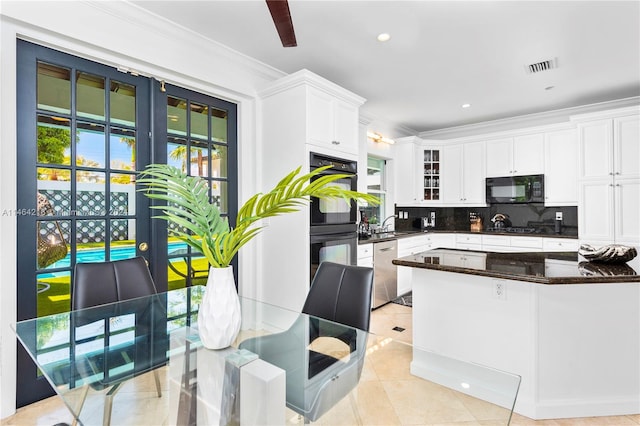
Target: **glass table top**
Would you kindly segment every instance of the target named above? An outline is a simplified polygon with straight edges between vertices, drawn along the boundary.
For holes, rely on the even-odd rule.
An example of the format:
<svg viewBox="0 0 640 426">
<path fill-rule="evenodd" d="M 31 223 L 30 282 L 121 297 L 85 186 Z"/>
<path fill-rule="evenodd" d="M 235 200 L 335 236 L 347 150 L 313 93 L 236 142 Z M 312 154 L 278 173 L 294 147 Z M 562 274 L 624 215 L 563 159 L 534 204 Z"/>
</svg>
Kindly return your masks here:
<svg viewBox="0 0 640 426">
<path fill-rule="evenodd" d="M 449 358 L 392 339 L 246 298 L 241 298 L 242 320 L 241 332 L 232 347 L 221 351 L 212 351 L 202 347 L 197 334 L 197 310 L 205 288 L 198 286 L 117 303 L 20 322 L 15 325 L 16 334 L 42 373 L 78 420 L 85 425 L 102 424 L 105 397 L 115 385 L 122 386 L 113 399 L 112 424 L 210 424 L 201 414 L 186 421 L 180 404 L 186 392 L 200 387 L 197 399 L 233 395 L 237 389 L 228 385 L 224 369 L 211 368 L 219 357 L 240 366 L 257 358 L 286 371 L 286 422 L 298 423 L 297 413 L 304 413 L 305 417 L 320 416 L 321 423 L 376 424 L 490 422 L 494 424 L 509 424 L 520 381 L 520 376 Z M 317 396 L 320 388 L 329 388 L 334 395 L 350 397 L 325 400 Z M 238 419 L 231 414 L 222 424 L 232 424 Z M 341 387 L 331 388 L 334 382 L 342 383 Z M 217 389 L 203 394 L 201 389 Z"/>
</svg>

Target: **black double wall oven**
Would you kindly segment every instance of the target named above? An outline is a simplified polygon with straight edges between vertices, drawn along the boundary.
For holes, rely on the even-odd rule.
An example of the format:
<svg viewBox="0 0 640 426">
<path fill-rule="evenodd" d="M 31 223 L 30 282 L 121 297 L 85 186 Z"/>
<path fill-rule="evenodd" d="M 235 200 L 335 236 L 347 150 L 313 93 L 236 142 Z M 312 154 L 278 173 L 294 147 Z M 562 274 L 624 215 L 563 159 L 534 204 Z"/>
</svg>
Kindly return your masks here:
<svg viewBox="0 0 640 426">
<path fill-rule="evenodd" d="M 355 201 L 347 202 L 341 199 L 321 200 L 313 197 L 310 204 L 310 264 L 311 280 L 315 275 L 319 264 L 324 261 L 330 261 L 344 264 L 355 265 L 357 261 L 357 227 L 356 223 L 358 209 Z M 346 174 L 347 176 L 336 181 L 332 184 L 350 190 L 357 191 L 357 162 L 310 152 L 310 167 L 311 171 L 324 166 L 331 165 L 332 167 L 324 171 L 312 180 L 324 175 L 335 174 Z"/>
</svg>

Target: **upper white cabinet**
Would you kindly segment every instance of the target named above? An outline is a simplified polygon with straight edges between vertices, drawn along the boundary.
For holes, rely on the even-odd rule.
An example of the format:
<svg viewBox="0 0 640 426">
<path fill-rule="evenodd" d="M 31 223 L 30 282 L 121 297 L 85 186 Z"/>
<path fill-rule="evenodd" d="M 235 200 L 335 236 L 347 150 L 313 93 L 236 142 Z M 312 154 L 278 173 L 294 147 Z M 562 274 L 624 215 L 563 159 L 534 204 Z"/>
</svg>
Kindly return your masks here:
<svg viewBox="0 0 640 426">
<path fill-rule="evenodd" d="M 594 179 L 611 177 L 640 178 L 640 115 L 630 115 L 611 119 L 606 119 L 578 124 L 580 139 L 580 179 Z"/>
<path fill-rule="evenodd" d="M 325 154 L 338 156 L 342 153 L 349 154 L 350 159 L 358 155 L 359 107 L 364 103 L 364 99 L 307 70 L 302 70 L 276 81 L 259 93 L 261 100 L 264 143 L 266 149 L 277 148 L 285 150 L 285 152 L 278 151 L 277 156 L 286 158 L 296 152 L 314 150 Z M 307 150 L 307 144 L 312 147 Z"/>
<path fill-rule="evenodd" d="M 394 167 L 395 187 L 395 203 L 400 206 L 438 205 L 442 203 L 441 193 L 442 175 L 441 147 L 427 144 L 423 140 L 413 137 L 396 140 L 394 147 L 394 157 L 395 163 Z"/>
<path fill-rule="evenodd" d="M 394 166 L 395 204 L 402 206 L 406 206 L 417 205 L 420 201 L 422 196 L 423 172 L 423 166 L 422 147 L 416 145 L 413 141 L 414 137 L 404 140 L 396 140 L 394 147 Z"/>
<path fill-rule="evenodd" d="M 442 150 L 442 166 L 441 170 L 442 182 L 442 198 L 444 203 L 449 205 L 454 204 L 486 205 L 485 190 L 485 172 L 483 159 L 484 155 L 484 142 L 469 143 L 446 146 Z"/>
<path fill-rule="evenodd" d="M 308 143 L 329 149 L 351 153 L 357 153 L 358 149 L 358 105 L 345 102 L 326 92 L 310 86 L 307 91 L 307 112 Z"/>
<path fill-rule="evenodd" d="M 579 158 L 579 232 L 581 240 L 600 243 L 640 244 L 640 222 L 637 215 L 640 210 L 640 114 L 622 116 L 578 123 L 580 153 Z"/>
<path fill-rule="evenodd" d="M 544 173 L 544 134 L 533 134 L 490 140 L 486 142 L 486 171 L 487 177 L 497 177 L 515 175 L 523 175 L 540 174 Z"/>
<path fill-rule="evenodd" d="M 545 186 L 545 205 L 552 206 L 560 206 L 577 205 L 578 201 L 578 159 L 579 155 L 578 142 L 575 129 L 569 129 L 545 133 L 544 145 L 545 160 L 544 164 Z"/>
</svg>

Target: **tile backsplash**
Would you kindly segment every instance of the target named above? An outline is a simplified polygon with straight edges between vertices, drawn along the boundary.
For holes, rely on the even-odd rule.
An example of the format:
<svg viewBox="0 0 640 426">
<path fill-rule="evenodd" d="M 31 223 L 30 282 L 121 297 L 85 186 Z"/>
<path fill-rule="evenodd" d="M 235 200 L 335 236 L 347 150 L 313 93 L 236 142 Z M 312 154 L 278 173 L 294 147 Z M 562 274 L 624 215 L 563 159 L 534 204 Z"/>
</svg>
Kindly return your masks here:
<svg viewBox="0 0 640 426">
<path fill-rule="evenodd" d="M 578 215 L 576 206 L 549 207 L 539 204 L 501 204 L 484 207 L 396 207 L 395 211 L 396 217 L 395 223 L 397 231 L 406 231 L 420 229 L 421 217 L 431 217 L 435 212 L 435 230 L 450 231 L 470 231 L 470 216 L 476 215 L 483 219 L 483 229 L 491 228 L 493 224 L 490 220 L 496 213 L 507 214 L 513 227 L 525 227 L 536 228 L 536 232 L 542 234 L 555 234 L 556 216 L 558 212 L 562 213 L 562 218 L 560 230 L 560 235 L 578 236 Z"/>
</svg>

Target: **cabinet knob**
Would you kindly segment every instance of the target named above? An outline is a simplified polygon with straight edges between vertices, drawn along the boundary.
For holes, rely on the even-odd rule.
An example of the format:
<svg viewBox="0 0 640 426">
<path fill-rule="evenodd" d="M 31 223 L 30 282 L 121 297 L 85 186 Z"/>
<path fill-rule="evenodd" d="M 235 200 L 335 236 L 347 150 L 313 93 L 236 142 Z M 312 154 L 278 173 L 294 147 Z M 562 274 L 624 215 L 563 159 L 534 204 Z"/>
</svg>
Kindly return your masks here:
<svg viewBox="0 0 640 426">
<path fill-rule="evenodd" d="M 333 140 L 331 143 L 335 145 L 339 145 L 340 143 L 340 141 Z"/>
<path fill-rule="evenodd" d="M 609 172 L 609 174 L 611 177 L 614 173 L 613 172 Z"/>
<path fill-rule="evenodd" d="M 619 175 L 622 173 L 618 172 L 615 172 L 615 175 Z"/>
<path fill-rule="evenodd" d="M 517 170 L 513 170 L 514 175 L 516 172 L 517 174 Z"/>
</svg>

